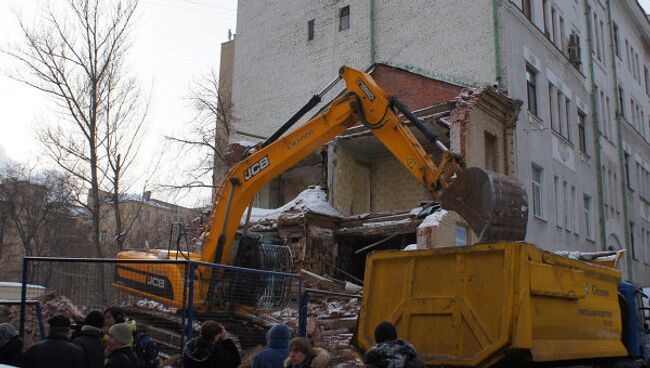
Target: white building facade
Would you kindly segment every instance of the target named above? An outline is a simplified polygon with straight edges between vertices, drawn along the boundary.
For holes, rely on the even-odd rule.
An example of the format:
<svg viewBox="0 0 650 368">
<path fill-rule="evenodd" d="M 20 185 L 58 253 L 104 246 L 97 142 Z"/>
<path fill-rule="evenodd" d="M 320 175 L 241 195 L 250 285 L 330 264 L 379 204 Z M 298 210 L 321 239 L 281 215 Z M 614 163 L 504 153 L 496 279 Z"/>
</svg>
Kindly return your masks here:
<svg viewBox="0 0 650 368">
<path fill-rule="evenodd" d="M 517 123 L 516 140 L 516 174 L 528 189 L 530 206 L 527 241 L 549 250 L 601 251 L 607 249 L 627 249 L 627 255 L 623 266 L 626 278 L 645 284 L 650 282 L 650 102 L 648 70 L 650 66 L 650 22 L 635 0 L 481 0 L 433 1 L 357 0 L 319 1 L 290 0 L 279 3 L 243 0 L 238 3 L 237 35 L 235 46 L 232 99 L 238 138 L 267 137 L 306 102 L 308 98 L 330 82 L 342 64 L 365 70 L 375 63 L 383 63 L 452 83 L 468 86 L 496 84 L 511 97 L 525 101 Z"/>
</svg>

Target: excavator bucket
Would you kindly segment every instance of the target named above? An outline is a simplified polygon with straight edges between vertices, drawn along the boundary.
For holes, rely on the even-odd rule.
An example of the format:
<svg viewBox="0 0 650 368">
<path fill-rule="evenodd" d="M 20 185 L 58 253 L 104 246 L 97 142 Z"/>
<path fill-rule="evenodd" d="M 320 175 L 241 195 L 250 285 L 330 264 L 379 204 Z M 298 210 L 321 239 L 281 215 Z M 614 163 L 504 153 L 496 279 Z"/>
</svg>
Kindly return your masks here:
<svg viewBox="0 0 650 368">
<path fill-rule="evenodd" d="M 459 174 L 450 186 L 443 191 L 439 199 L 443 208 L 457 212 L 461 217 L 465 219 L 478 237 L 480 242 L 503 241 L 525 241 L 528 213 L 528 207 L 527 194 L 524 186 L 514 178 L 471 166 Z"/>
</svg>

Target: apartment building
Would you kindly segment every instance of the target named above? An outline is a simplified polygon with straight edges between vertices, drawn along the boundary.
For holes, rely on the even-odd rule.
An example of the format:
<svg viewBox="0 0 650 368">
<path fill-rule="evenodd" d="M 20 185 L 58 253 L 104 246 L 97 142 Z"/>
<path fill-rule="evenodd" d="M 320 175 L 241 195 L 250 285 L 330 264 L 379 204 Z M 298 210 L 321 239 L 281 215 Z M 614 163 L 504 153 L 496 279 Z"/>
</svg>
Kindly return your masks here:
<svg viewBox="0 0 650 368">
<path fill-rule="evenodd" d="M 193 209 L 173 204 L 152 198 L 151 192 L 147 191 L 141 195 L 127 194 L 120 195 L 120 207 L 122 226 L 125 239 L 124 246 L 132 248 L 167 248 L 169 241 L 171 227 L 174 223 L 189 224 L 201 214 L 201 209 Z M 107 194 L 100 208 L 100 244 L 110 252 L 118 252 L 117 248 L 113 249 L 116 243 L 115 236 L 115 212 L 113 204 Z"/>
<path fill-rule="evenodd" d="M 457 85 L 472 87 L 494 84 L 511 98 L 525 101 L 516 123 L 514 174 L 528 187 L 530 210 L 527 240 L 549 250 L 601 251 L 607 249 L 627 249 L 627 256 L 623 268 L 627 278 L 643 283 L 650 283 L 650 144 L 650 103 L 648 91 L 648 69 L 650 65 L 650 22 L 635 0 L 610 1 L 604 0 L 512 0 L 433 2 L 424 0 L 392 1 L 385 0 L 318 2 L 294 1 L 281 4 L 239 1 L 232 85 L 233 112 L 238 134 L 232 138 L 253 140 L 255 136 L 268 136 L 310 97 L 332 80 L 343 63 L 362 70 L 381 63 Z"/>
</svg>

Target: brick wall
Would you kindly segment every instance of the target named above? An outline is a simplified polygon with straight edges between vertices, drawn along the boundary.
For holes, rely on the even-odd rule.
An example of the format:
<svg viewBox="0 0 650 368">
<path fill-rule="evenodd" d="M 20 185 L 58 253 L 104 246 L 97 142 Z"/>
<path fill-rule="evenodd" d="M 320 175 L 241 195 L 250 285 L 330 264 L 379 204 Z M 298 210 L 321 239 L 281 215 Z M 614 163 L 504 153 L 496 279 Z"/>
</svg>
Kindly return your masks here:
<svg viewBox="0 0 650 368">
<path fill-rule="evenodd" d="M 412 110 L 416 110 L 420 109 L 451 100 L 457 97 L 461 91 L 463 87 L 441 81 L 428 78 L 397 68 L 381 64 L 378 64 L 370 74 L 377 83 L 387 94 L 396 96 Z"/>
<path fill-rule="evenodd" d="M 333 181 L 330 193 L 332 200 L 333 206 L 345 215 L 365 213 L 370 211 L 370 165 L 368 160 L 349 150 L 337 145 L 334 150 L 335 154 L 333 161 Z"/>
<path fill-rule="evenodd" d="M 387 156 L 374 159 L 371 164 L 371 186 L 372 212 L 389 212 L 401 210 L 409 210 L 415 207 L 425 199 L 429 199 L 430 195 L 422 185 L 392 156 Z"/>
</svg>

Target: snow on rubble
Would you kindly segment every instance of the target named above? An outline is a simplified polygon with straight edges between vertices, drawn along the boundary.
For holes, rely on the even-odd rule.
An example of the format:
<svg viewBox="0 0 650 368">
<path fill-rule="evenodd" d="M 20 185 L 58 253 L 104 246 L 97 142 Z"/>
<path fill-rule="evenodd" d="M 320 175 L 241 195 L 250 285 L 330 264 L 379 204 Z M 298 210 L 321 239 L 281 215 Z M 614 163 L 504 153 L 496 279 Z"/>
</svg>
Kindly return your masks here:
<svg viewBox="0 0 650 368">
<path fill-rule="evenodd" d="M 340 218 L 344 216 L 341 213 L 330 205 L 327 200 L 327 196 L 323 189 L 319 186 L 310 186 L 291 201 L 280 207 L 273 209 L 253 208 L 251 212 L 251 223 L 270 222 L 276 222 L 280 216 L 293 213 L 298 214 L 311 213 Z M 243 224 L 247 217 L 245 212 L 240 222 Z"/>
</svg>

